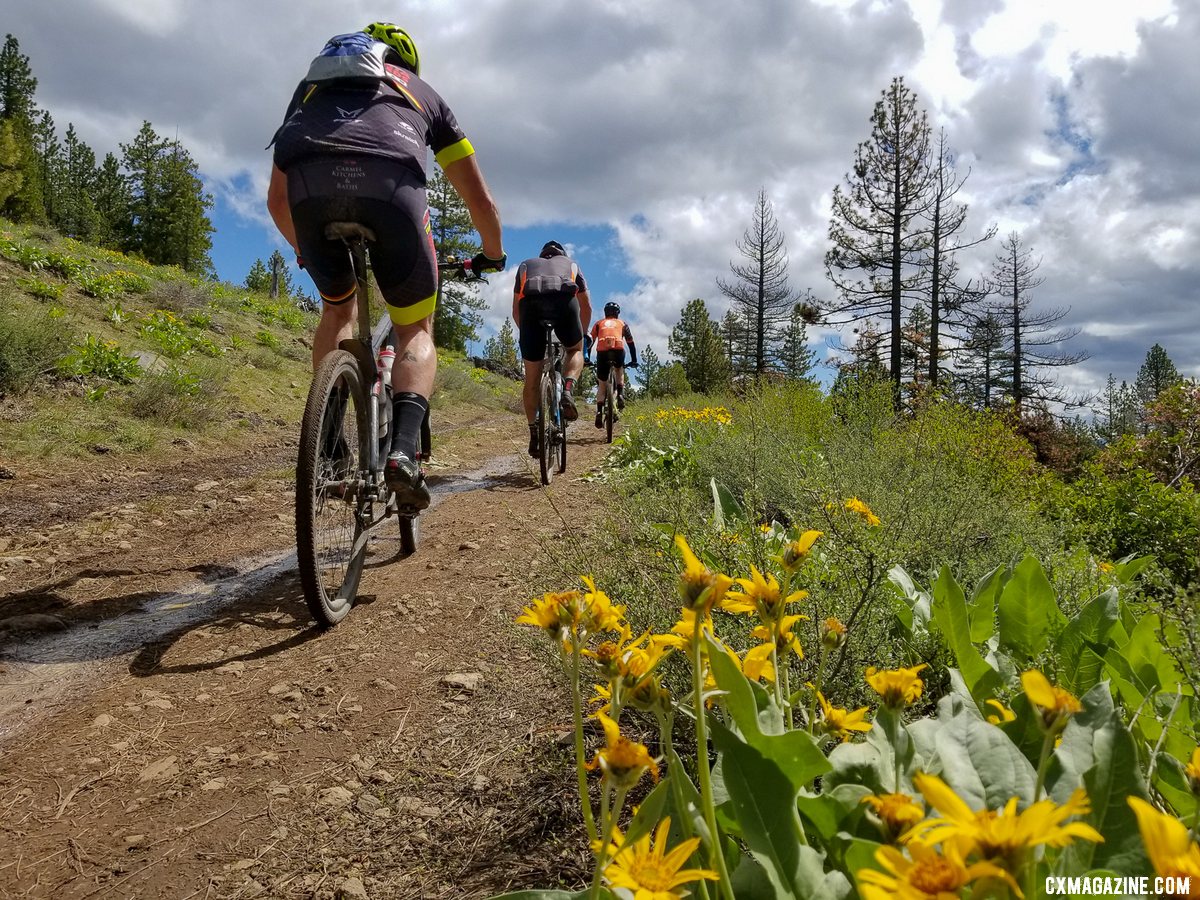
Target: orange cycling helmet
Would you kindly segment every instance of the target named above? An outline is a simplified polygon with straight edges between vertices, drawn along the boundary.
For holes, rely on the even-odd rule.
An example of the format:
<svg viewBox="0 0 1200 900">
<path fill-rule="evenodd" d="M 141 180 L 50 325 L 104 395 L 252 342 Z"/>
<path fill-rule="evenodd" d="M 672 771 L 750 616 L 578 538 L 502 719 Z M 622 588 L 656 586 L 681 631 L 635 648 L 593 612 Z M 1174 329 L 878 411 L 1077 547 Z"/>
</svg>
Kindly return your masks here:
<svg viewBox="0 0 1200 900">
<path fill-rule="evenodd" d="M 372 38 L 383 43 L 393 50 L 400 58 L 402 66 L 417 75 L 420 74 L 419 55 L 415 43 L 406 31 L 391 23 L 374 22 L 362 30 Z"/>
</svg>

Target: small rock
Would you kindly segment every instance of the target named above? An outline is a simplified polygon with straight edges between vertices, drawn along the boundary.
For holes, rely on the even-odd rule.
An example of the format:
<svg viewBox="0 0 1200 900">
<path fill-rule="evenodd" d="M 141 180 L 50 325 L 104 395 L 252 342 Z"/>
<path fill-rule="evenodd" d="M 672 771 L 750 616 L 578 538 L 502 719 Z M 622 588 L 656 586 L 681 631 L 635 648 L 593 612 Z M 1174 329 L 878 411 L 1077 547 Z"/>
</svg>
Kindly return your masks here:
<svg viewBox="0 0 1200 900">
<path fill-rule="evenodd" d="M 162 710 L 167 710 L 174 709 L 174 704 L 169 700 L 165 698 L 152 698 L 152 699 L 145 701 L 145 706 Z"/>
<path fill-rule="evenodd" d="M 388 771 L 384 769 L 375 769 L 366 776 L 368 780 L 375 783 L 390 784 L 395 781 L 394 776 Z"/>
<path fill-rule="evenodd" d="M 133 546 L 132 543 L 126 540 L 122 540 L 117 545 L 117 549 L 123 551 L 127 551 L 132 550 Z"/>
<path fill-rule="evenodd" d="M 281 699 L 288 702 L 297 703 L 303 702 L 304 697 L 301 691 L 297 690 L 291 690 L 281 696 Z"/>
<path fill-rule="evenodd" d="M 326 789 L 321 792 L 318 797 L 318 801 L 321 805 L 333 808 L 340 808 L 348 806 L 354 798 L 353 793 L 345 787 L 339 786 L 335 786 Z"/>
<path fill-rule="evenodd" d="M 268 690 L 268 694 L 274 696 L 287 693 L 293 689 L 288 682 L 278 682 L 270 687 Z"/>
<path fill-rule="evenodd" d="M 129 834 L 124 837 L 124 843 L 127 849 L 131 850 L 145 846 L 148 842 L 147 836 L 143 834 Z"/>
<path fill-rule="evenodd" d="M 438 807 L 432 806 L 422 806 L 416 810 L 416 814 L 420 817 L 427 819 L 434 819 L 441 815 L 441 811 Z"/>
<path fill-rule="evenodd" d="M 476 774 L 472 782 L 471 789 L 478 793 L 486 792 L 490 784 L 490 779 L 486 776 L 480 773 L 481 774 Z"/>
<path fill-rule="evenodd" d="M 145 767 L 139 774 L 139 781 L 164 780 L 178 775 L 180 770 L 177 761 L 177 757 L 173 755 L 159 760 Z"/>
<path fill-rule="evenodd" d="M 210 510 L 215 509 L 219 506 L 219 502 L 216 498 L 207 500 L 203 504 L 205 508 Z"/>
<path fill-rule="evenodd" d="M 368 900 L 368 895 L 361 879 L 355 876 L 344 879 L 335 892 L 335 900 Z"/>
<path fill-rule="evenodd" d="M 397 687 L 387 679 L 382 677 L 378 677 L 372 683 L 373 685 L 387 691 L 396 691 Z"/>
<path fill-rule="evenodd" d="M 468 693 L 474 693 L 478 689 L 483 673 L 473 672 L 468 673 L 452 673 L 447 675 L 442 678 L 442 683 L 448 687 L 455 688 Z"/>
<path fill-rule="evenodd" d="M 241 661 L 233 661 L 223 664 L 215 669 L 215 673 L 226 675 L 235 675 L 242 674 L 245 669 L 245 664 Z"/>
<path fill-rule="evenodd" d="M 284 727 L 294 721 L 298 721 L 300 718 L 299 714 L 293 712 L 289 712 L 285 714 L 271 714 L 270 721 L 277 727 Z"/>
<path fill-rule="evenodd" d="M 6 557 L 0 557 L 0 566 L 7 566 L 14 567 L 32 564 L 36 562 L 35 558 L 24 556 L 8 556 Z"/>
<path fill-rule="evenodd" d="M 243 859 L 233 863 L 229 868 L 234 871 L 247 871 L 257 866 L 258 861 L 254 859 Z"/>
<path fill-rule="evenodd" d="M 157 528 L 164 527 L 166 523 L 162 520 L 157 518 L 150 521 L 150 526 Z"/>
<path fill-rule="evenodd" d="M 201 482 L 194 485 L 193 490 L 197 492 L 207 492 L 219 486 L 219 482 L 211 480 L 209 481 Z"/>
<path fill-rule="evenodd" d="M 460 544 L 459 551 L 476 551 L 480 550 L 480 543 L 472 541 L 468 541 Z"/>
<path fill-rule="evenodd" d="M 205 703 L 211 699 L 211 695 L 207 693 L 202 693 L 197 695 L 194 699 L 195 702 L 200 703 Z"/>
<path fill-rule="evenodd" d="M 224 789 L 226 786 L 226 780 L 222 777 L 218 777 L 205 782 L 201 787 L 201 791 L 215 791 Z"/>
<path fill-rule="evenodd" d="M 361 794 L 358 798 L 355 804 L 357 811 L 365 815 L 369 815 L 382 806 L 382 802 L 372 794 Z"/>
</svg>

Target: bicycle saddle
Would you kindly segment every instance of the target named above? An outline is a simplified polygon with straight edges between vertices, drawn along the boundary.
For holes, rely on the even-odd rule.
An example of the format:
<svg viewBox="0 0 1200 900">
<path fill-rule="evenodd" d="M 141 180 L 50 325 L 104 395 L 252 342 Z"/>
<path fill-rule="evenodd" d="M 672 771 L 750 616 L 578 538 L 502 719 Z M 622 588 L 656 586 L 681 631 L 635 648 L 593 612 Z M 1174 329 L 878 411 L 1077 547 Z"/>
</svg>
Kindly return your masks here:
<svg viewBox="0 0 1200 900">
<path fill-rule="evenodd" d="M 341 240 L 345 241 L 362 240 L 373 243 L 377 241 L 375 233 L 370 228 L 355 222 L 336 221 L 326 224 L 324 231 L 325 237 L 330 240 Z"/>
</svg>

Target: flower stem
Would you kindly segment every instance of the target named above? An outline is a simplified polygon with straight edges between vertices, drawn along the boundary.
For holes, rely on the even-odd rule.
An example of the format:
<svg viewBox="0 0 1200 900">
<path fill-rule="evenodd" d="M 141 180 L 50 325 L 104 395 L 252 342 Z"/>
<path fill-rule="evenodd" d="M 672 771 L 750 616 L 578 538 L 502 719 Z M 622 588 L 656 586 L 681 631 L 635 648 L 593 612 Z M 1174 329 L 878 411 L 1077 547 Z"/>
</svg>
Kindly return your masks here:
<svg viewBox="0 0 1200 900">
<path fill-rule="evenodd" d="M 825 652 L 823 642 L 818 648 L 817 663 L 813 686 L 807 705 L 807 720 L 808 732 L 815 737 L 815 721 L 817 701 L 817 693 L 823 690 L 823 671 L 825 659 Z"/>
<path fill-rule="evenodd" d="M 693 694 L 696 728 L 697 756 L 697 770 L 704 816 L 710 838 L 710 864 L 718 874 L 720 893 L 727 900 L 735 900 L 720 843 L 720 837 L 716 821 L 710 769 L 708 759 L 708 739 L 703 696 L 704 676 L 702 647 L 703 629 L 698 625 L 692 643 Z"/>
<path fill-rule="evenodd" d="M 598 900 L 601 886 L 601 881 L 605 866 L 609 841 L 612 831 L 612 825 L 610 821 L 609 792 L 609 786 L 606 778 L 601 787 L 601 832 L 602 836 L 598 843 L 593 877 L 589 897 L 593 900 Z M 618 809 L 623 800 L 624 792 L 619 790 Z"/>
<path fill-rule="evenodd" d="M 1041 798 L 1054 746 L 1055 732 L 1047 729 L 1044 736 L 1043 744 L 1041 749 L 1036 777 L 1035 792 L 1032 802 L 1037 803 Z"/>
<path fill-rule="evenodd" d="M 588 789 L 586 770 L 586 753 L 584 745 L 582 707 L 580 685 L 580 661 L 581 657 L 578 632 L 574 631 L 571 638 L 572 652 L 572 692 L 577 779 L 583 816 L 589 842 L 596 840 L 597 836 L 596 827 Z"/>
</svg>

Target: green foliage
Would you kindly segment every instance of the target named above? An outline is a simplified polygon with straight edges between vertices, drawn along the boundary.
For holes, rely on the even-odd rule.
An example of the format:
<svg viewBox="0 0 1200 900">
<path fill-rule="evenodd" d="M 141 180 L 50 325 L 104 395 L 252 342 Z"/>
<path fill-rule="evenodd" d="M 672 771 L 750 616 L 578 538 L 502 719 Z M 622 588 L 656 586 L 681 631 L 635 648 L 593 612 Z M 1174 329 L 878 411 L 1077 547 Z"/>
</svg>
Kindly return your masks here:
<svg viewBox="0 0 1200 900">
<path fill-rule="evenodd" d="M 716 324 L 710 317 L 704 299 L 696 298 L 688 303 L 671 333 L 668 345 L 669 351 L 680 360 L 690 390 L 703 394 L 711 394 L 727 389 L 730 378 L 730 368 L 720 332 Z"/>
<path fill-rule="evenodd" d="M 213 357 L 221 355 L 221 350 L 207 337 L 197 334 L 195 328 L 168 311 L 157 310 L 145 317 L 139 329 L 139 333 L 156 344 L 167 358 L 177 359 L 195 353 Z"/>
<path fill-rule="evenodd" d="M 450 259 L 469 259 L 481 249 L 466 205 L 441 171 L 436 171 L 430 180 L 427 192 L 435 254 L 439 260 Z M 476 286 L 454 281 L 439 282 L 437 305 L 434 315 L 434 339 L 437 346 L 461 351 L 465 350 L 467 342 L 478 340 L 478 329 L 482 322 L 481 311 L 486 308 L 486 303 L 480 295 Z"/>
<path fill-rule="evenodd" d="M 270 332 L 265 330 L 261 330 L 255 333 L 255 339 L 258 344 L 273 350 L 277 350 L 281 347 L 276 336 Z"/>
<path fill-rule="evenodd" d="M 485 342 L 483 357 L 503 368 L 515 372 L 520 372 L 520 364 L 511 320 L 506 318 L 499 332 Z"/>
<path fill-rule="evenodd" d="M 102 273 L 86 272 L 78 277 L 79 288 L 87 295 L 102 300 L 111 300 L 119 296 L 123 293 L 121 281 L 110 273 Z"/>
<path fill-rule="evenodd" d="M 227 377 L 221 371 L 211 366 L 203 367 L 196 371 L 188 371 L 172 366 L 148 374 L 138 382 L 128 400 L 129 411 L 137 417 L 191 430 L 199 430 L 221 419 L 225 413 L 227 402 L 220 391 Z"/>
<path fill-rule="evenodd" d="M 141 366 L 136 357 L 124 354 L 117 342 L 100 338 L 93 334 L 88 334 L 82 343 L 77 344 L 58 364 L 58 372 L 65 377 L 89 378 L 93 377 L 106 379 L 122 383 L 132 383 L 141 373 Z"/>
<path fill-rule="evenodd" d="M 47 301 L 57 301 L 62 297 L 65 285 L 47 282 L 34 277 L 27 278 L 18 278 L 16 283 L 24 291 L 37 299 Z"/>
<path fill-rule="evenodd" d="M 0 394 L 20 394 L 29 390 L 40 377 L 53 371 L 57 360 L 66 352 L 72 337 L 64 324 L 46 315 L 13 314 L 0 306 Z"/>
<path fill-rule="evenodd" d="M 35 245 L 0 237 L 0 254 L 30 272 L 36 272 L 48 266 L 49 262 L 49 257 L 45 250 Z"/>
</svg>

